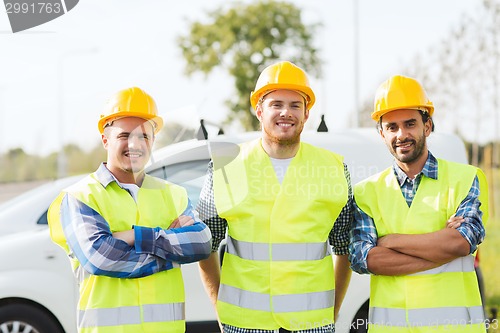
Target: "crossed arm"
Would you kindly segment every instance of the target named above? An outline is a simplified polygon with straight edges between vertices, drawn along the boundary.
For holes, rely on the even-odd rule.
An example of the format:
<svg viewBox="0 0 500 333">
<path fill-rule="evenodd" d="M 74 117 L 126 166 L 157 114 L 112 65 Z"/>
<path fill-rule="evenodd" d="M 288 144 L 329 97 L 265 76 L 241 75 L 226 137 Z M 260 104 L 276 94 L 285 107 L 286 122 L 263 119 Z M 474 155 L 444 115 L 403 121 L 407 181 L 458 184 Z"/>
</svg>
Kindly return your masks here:
<svg viewBox="0 0 500 333">
<path fill-rule="evenodd" d="M 465 221 L 463 217 L 457 217 L 453 216 L 448 220 L 446 228 L 435 232 L 423 234 L 392 234 L 379 238 L 376 246 L 369 250 L 367 258 L 367 269 L 374 274 L 383 275 L 406 275 L 434 268 L 458 258 L 469 254 L 470 246 L 468 242 L 455 228 Z"/>
<path fill-rule="evenodd" d="M 351 241 L 349 247 L 349 259 L 353 270 L 361 274 L 398 275 L 406 275 L 434 268 L 458 258 L 474 252 L 479 244 L 483 241 L 485 234 L 484 226 L 482 222 L 482 213 L 480 209 L 481 203 L 479 199 L 479 182 L 476 176 L 466 198 L 461 202 L 454 215 L 449 218 L 445 228 L 435 232 L 423 234 L 391 234 L 379 238 L 372 218 L 365 213 L 354 202 L 354 217 L 355 222 L 351 230 Z"/>
<path fill-rule="evenodd" d="M 191 262 L 206 258 L 210 254 L 211 236 L 209 229 L 193 215 L 190 203 L 184 213 L 171 224 L 169 229 L 139 227 L 119 233 L 112 233 L 107 222 L 99 213 L 70 195 L 66 195 L 61 205 L 61 221 L 67 242 L 72 251 L 72 255 L 76 257 L 84 270 L 91 274 L 122 278 L 134 278 L 146 276 L 176 267 L 181 263 Z"/>
</svg>

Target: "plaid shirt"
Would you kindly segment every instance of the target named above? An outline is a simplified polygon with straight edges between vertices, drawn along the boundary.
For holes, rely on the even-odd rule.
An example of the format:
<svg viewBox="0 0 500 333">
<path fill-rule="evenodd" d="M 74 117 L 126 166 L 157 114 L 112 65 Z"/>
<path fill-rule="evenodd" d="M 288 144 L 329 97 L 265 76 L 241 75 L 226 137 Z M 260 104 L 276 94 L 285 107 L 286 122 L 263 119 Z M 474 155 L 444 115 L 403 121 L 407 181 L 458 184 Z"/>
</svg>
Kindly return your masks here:
<svg viewBox="0 0 500 333">
<path fill-rule="evenodd" d="M 227 221 L 219 216 L 215 207 L 213 185 L 213 162 L 210 162 L 208 167 L 207 176 L 202 190 L 200 194 L 200 199 L 197 208 L 200 214 L 200 218 L 208 225 L 212 233 L 213 240 L 212 245 L 212 252 L 218 251 L 219 246 L 222 240 L 226 237 Z M 344 163 L 344 172 L 348 185 L 348 201 L 341 211 L 329 235 L 329 241 L 333 248 L 333 252 L 337 255 L 343 255 L 348 254 L 349 236 L 349 231 L 353 218 L 353 200 L 350 176 L 347 166 Z M 224 329 L 224 333 L 278 333 L 280 330 L 269 330 L 241 328 L 223 324 Z M 334 325 L 330 324 L 325 326 L 305 330 L 293 331 L 299 333 L 334 333 Z"/>
<path fill-rule="evenodd" d="M 378 236 L 373 219 L 361 210 L 354 201 L 354 222 L 351 231 L 351 242 L 349 246 L 349 259 L 353 270 L 361 274 L 370 274 L 367 265 L 367 257 L 370 250 L 377 245 Z M 465 222 L 460 225 L 457 229 L 461 234 L 470 244 L 470 253 L 474 252 L 479 244 L 484 240 L 485 232 L 481 217 L 482 213 L 479 208 L 481 204 L 478 198 L 479 194 L 479 183 L 476 175 L 468 194 L 458 207 L 456 214 L 465 218 Z M 392 168 L 401 188 L 402 193 L 409 207 L 410 206 L 423 176 L 437 180 L 438 174 L 438 166 L 436 158 L 429 152 L 428 158 L 421 172 L 412 181 L 398 166 L 395 161 Z"/>
<path fill-rule="evenodd" d="M 223 324 L 223 333 L 274 333 L 289 332 L 282 329 L 270 330 L 253 329 L 249 329 L 241 328 Z M 333 323 L 325 326 L 319 327 L 312 329 L 293 331 L 295 333 L 333 333 L 335 332 Z"/>
<path fill-rule="evenodd" d="M 134 278 L 147 276 L 162 271 L 178 267 L 182 263 L 192 262 L 207 258 L 210 252 L 210 244 L 211 236 L 208 228 L 199 218 L 197 213 L 193 210 L 190 201 L 182 214 L 192 217 L 195 221 L 193 225 L 185 227 L 172 229 L 151 228 L 134 226 L 135 242 L 134 246 L 130 246 L 123 241 L 113 237 L 108 223 L 98 212 L 69 194 L 66 194 L 61 205 L 61 222 L 68 245 L 71 250 L 70 257 L 76 257 L 84 271 L 79 273 L 101 275 L 118 278 Z M 95 175 L 105 190 L 110 183 L 115 182 L 119 184 L 105 165 L 101 164 Z M 123 189 L 123 198 L 130 197 L 128 190 Z M 126 203 L 116 203 L 116 209 Z"/>
</svg>

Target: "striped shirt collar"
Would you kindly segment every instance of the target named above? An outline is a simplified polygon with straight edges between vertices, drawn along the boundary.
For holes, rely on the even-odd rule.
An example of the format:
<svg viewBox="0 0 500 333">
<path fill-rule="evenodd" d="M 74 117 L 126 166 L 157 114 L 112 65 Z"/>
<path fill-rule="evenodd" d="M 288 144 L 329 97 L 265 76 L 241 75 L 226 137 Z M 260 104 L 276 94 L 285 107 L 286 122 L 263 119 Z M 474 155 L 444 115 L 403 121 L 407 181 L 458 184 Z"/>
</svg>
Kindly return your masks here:
<svg viewBox="0 0 500 333">
<path fill-rule="evenodd" d="M 437 160 L 429 150 L 428 157 L 426 161 L 422 170 L 415 178 L 416 180 L 421 174 L 429 178 L 436 179 L 438 178 L 438 164 Z M 400 185 L 404 184 L 407 180 L 413 182 L 406 174 L 398 165 L 394 160 L 393 167 L 394 173 Z"/>
<path fill-rule="evenodd" d="M 102 186 L 106 188 L 111 182 L 116 182 L 120 184 L 114 176 L 109 170 L 106 166 L 106 162 L 102 163 L 101 164 L 97 170 L 96 169 L 95 175 L 97 179 L 101 184 Z"/>
</svg>

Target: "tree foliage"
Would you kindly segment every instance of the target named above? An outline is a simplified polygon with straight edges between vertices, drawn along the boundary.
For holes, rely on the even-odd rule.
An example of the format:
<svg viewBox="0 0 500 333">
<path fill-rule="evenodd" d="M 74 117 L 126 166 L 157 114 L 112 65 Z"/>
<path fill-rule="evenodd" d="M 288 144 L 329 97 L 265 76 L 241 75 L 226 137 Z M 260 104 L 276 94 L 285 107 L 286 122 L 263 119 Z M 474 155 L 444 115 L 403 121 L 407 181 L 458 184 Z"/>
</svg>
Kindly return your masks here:
<svg viewBox="0 0 500 333">
<path fill-rule="evenodd" d="M 208 13 L 208 22 L 191 22 L 189 34 L 178 37 L 178 42 L 186 62 L 185 73 L 189 75 L 199 71 L 206 75 L 216 68 L 220 68 L 227 72 L 233 77 L 236 93 L 225 102 L 229 109 L 228 123 L 238 119 L 246 130 L 258 128 L 258 122 L 251 111 L 249 96 L 253 90 L 259 74 L 266 66 L 279 59 L 290 60 L 305 69 L 311 75 L 319 76 L 321 64 L 317 50 L 313 45 L 314 32 L 319 24 L 305 25 L 302 21 L 301 10 L 292 4 L 280 1 L 269 0 L 254 2 L 249 4 L 237 3 L 228 8 L 224 6 Z"/>
<path fill-rule="evenodd" d="M 480 152 L 480 145 L 487 145 L 492 142 L 492 166 L 500 167 L 500 2 L 496 0 L 482 0 L 476 12 L 464 14 L 460 21 L 438 45 L 434 45 L 423 54 L 417 54 L 411 63 L 401 71 L 407 75 L 418 78 L 423 84 L 436 109 L 433 117 L 437 127 L 454 132 L 466 141 L 471 142 L 470 157 L 470 163 L 477 165 L 481 159 Z M 364 103 L 361 119 L 364 125 L 370 123 L 369 115 L 372 108 L 371 99 L 369 103 Z"/>
<path fill-rule="evenodd" d="M 464 14 L 459 22 L 439 44 L 433 45 L 421 54 L 417 54 L 408 66 L 401 69 L 401 73 L 420 79 L 436 108 L 434 118 L 437 128 L 444 127 L 455 132 L 467 141 L 482 144 L 499 140 L 500 122 L 500 2 L 496 0 L 483 0 L 476 12 Z M 363 125 L 374 126 L 370 116 L 373 106 L 373 94 L 363 104 L 362 114 L 360 120 Z M 497 159 L 500 152 L 496 152 L 495 156 Z"/>
</svg>

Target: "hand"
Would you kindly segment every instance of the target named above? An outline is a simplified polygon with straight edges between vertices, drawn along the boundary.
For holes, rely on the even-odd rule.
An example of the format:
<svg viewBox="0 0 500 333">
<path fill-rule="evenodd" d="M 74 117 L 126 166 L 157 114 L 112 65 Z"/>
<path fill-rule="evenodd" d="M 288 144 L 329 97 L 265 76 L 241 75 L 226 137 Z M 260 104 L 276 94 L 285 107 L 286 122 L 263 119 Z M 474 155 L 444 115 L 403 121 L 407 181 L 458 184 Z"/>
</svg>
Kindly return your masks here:
<svg viewBox="0 0 500 333">
<path fill-rule="evenodd" d="M 182 215 L 173 221 L 169 227 L 169 229 L 174 228 L 178 228 L 192 225 L 194 224 L 194 220 L 193 218 L 189 216 Z"/>
<path fill-rule="evenodd" d="M 135 237 L 134 230 L 130 229 L 132 230 L 121 231 L 112 233 L 112 236 L 115 238 L 125 241 L 129 246 L 133 246 L 135 241 Z"/>
<path fill-rule="evenodd" d="M 455 216 L 455 214 L 453 214 L 448 220 L 446 224 L 446 228 L 450 228 L 457 229 L 465 220 L 463 217 L 459 216 Z"/>
</svg>

